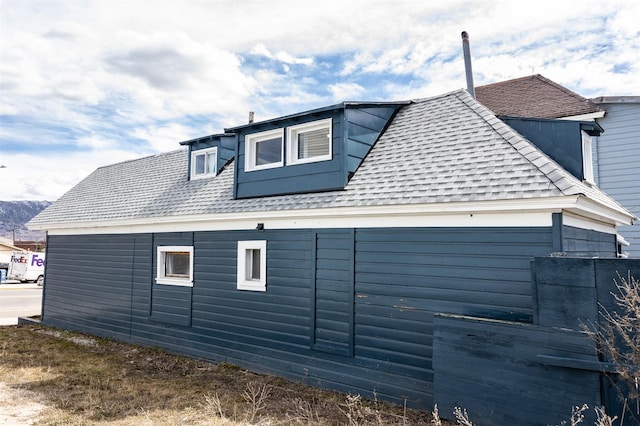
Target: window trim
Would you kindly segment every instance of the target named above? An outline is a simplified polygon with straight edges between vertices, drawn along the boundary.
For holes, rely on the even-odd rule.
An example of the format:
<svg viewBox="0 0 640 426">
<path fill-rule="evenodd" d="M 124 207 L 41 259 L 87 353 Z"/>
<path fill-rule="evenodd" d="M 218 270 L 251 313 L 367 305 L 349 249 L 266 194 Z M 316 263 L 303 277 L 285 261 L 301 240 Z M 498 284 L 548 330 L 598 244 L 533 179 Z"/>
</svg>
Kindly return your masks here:
<svg viewBox="0 0 640 426">
<path fill-rule="evenodd" d="M 205 149 L 195 150 L 191 152 L 191 179 L 193 180 L 205 178 L 215 176 L 217 173 L 217 147 L 212 147 Z M 196 173 L 196 157 L 200 155 L 205 155 L 205 168 L 207 164 L 207 157 L 211 155 L 212 152 L 215 157 L 214 162 L 214 169 L 215 170 L 199 174 Z"/>
<path fill-rule="evenodd" d="M 245 171 L 250 171 L 263 170 L 272 168 L 281 167 L 284 165 L 284 128 L 280 128 L 271 130 L 255 133 L 245 135 Z M 280 160 L 275 162 L 261 165 L 256 165 L 256 146 L 259 142 L 275 138 L 276 137 L 280 137 Z"/>
<path fill-rule="evenodd" d="M 193 269 L 194 259 L 193 252 L 194 254 L 193 246 L 158 246 L 157 251 L 156 264 L 157 264 L 155 280 L 157 284 L 193 287 Z M 170 252 L 188 252 L 190 257 L 189 268 L 189 277 L 187 278 L 169 277 L 165 276 L 165 267 L 166 253 Z"/>
<path fill-rule="evenodd" d="M 293 165 L 324 161 L 331 160 L 332 156 L 333 135 L 332 132 L 332 118 L 324 119 L 291 126 L 287 128 L 287 165 Z M 305 158 L 301 159 L 297 158 L 298 146 L 298 140 L 297 135 L 306 131 L 310 131 L 327 127 L 329 131 L 328 137 L 329 141 L 329 153 L 325 155 Z"/>
<path fill-rule="evenodd" d="M 594 175 L 593 152 L 592 153 L 593 145 L 592 136 L 586 132 L 582 130 L 581 132 L 582 144 L 582 154 L 583 178 L 586 182 L 595 186 Z"/>
<path fill-rule="evenodd" d="M 266 240 L 249 240 L 247 241 L 238 241 L 237 248 L 237 290 L 259 291 L 266 292 L 266 270 Z M 252 279 L 247 279 L 246 273 L 247 263 L 247 250 L 260 250 L 260 277 L 258 280 Z"/>
</svg>

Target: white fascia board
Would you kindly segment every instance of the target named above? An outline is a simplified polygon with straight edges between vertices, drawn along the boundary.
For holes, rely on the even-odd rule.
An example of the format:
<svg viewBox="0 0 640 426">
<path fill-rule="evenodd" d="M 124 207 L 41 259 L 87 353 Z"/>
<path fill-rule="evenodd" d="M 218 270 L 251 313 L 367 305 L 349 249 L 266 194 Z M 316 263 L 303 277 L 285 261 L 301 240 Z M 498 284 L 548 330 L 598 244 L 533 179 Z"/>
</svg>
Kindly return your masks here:
<svg viewBox="0 0 640 426">
<path fill-rule="evenodd" d="M 603 233 L 612 234 L 617 234 L 617 230 L 616 226 L 609 223 L 605 223 L 594 220 L 590 218 L 578 215 L 568 212 L 563 212 L 562 220 L 562 224 L 566 226 L 576 227 L 576 228 L 592 230 Z"/>
<path fill-rule="evenodd" d="M 558 118 L 564 120 L 579 121 L 595 121 L 596 119 L 603 118 L 605 115 L 606 111 L 598 111 L 596 112 L 590 113 L 572 116 L 564 117 L 563 117 Z"/>
<path fill-rule="evenodd" d="M 118 234 L 156 232 L 178 232 L 256 229 L 258 223 L 263 223 L 265 229 L 347 228 L 400 227 L 518 227 L 522 226 L 543 227 L 551 226 L 552 222 L 551 214 L 575 207 L 579 196 L 495 201 L 405 205 L 375 206 L 251 212 L 161 217 L 153 218 L 66 224 L 42 225 L 39 229 L 47 229 L 51 235 L 96 234 L 114 233 Z"/>
<path fill-rule="evenodd" d="M 632 225 L 639 219 L 629 212 L 619 209 L 613 209 L 584 196 L 580 195 L 577 200 L 575 207 L 568 210 L 582 216 L 604 223 L 612 223 L 616 225 Z"/>
</svg>

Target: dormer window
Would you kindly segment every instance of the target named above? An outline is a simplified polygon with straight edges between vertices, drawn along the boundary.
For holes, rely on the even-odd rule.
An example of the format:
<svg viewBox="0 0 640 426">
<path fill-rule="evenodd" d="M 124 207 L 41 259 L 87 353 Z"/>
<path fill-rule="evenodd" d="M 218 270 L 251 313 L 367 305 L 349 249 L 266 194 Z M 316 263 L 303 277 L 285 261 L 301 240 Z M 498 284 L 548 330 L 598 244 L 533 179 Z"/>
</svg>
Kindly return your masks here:
<svg viewBox="0 0 640 426">
<path fill-rule="evenodd" d="M 235 144 L 238 163 L 234 169 L 234 198 L 239 199 L 277 195 L 307 193 L 324 191 L 343 190 L 348 182 L 399 109 L 408 103 L 357 103 L 344 103 L 257 123 L 252 123 L 224 130 L 236 137 Z"/>
<path fill-rule="evenodd" d="M 288 127 L 287 142 L 288 154 L 287 159 L 287 163 L 292 165 L 304 163 L 328 160 L 332 159 L 332 119 L 327 119 Z"/>
<path fill-rule="evenodd" d="M 191 156 L 191 179 L 197 179 L 209 176 L 214 176 L 217 172 L 217 147 L 212 148 L 192 151 Z"/>
<path fill-rule="evenodd" d="M 274 130 L 257 133 L 246 136 L 245 143 L 246 150 L 245 155 L 245 170 L 248 171 L 266 169 L 283 166 L 283 140 L 284 132 L 282 128 Z"/>
</svg>

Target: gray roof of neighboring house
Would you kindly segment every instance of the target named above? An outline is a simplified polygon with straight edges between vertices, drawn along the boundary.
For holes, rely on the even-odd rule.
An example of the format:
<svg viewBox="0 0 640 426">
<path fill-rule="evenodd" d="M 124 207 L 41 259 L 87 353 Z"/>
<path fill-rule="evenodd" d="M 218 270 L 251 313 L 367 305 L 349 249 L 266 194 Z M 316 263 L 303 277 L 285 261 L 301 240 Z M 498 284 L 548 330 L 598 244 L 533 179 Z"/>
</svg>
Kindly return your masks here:
<svg viewBox="0 0 640 426">
<path fill-rule="evenodd" d="M 541 75 L 537 74 L 529 76 L 476 87 L 475 91 L 477 100 L 487 107 L 497 115 L 501 115 L 536 118 L 560 118 L 593 113 L 601 110 L 595 103 L 548 79 Z"/>
<path fill-rule="evenodd" d="M 439 96 L 418 100 L 402 108 L 369 153 L 344 190 L 246 199 L 233 199 L 234 167 L 233 161 L 215 178 L 187 181 L 187 150 L 183 149 L 98 168 L 29 223 L 41 227 L 48 224 L 145 219 L 170 216 L 363 206 L 403 205 L 433 203 L 527 199 L 584 194 L 606 206 L 628 214 L 622 207 L 598 189 L 584 184 L 568 173 L 471 97 L 466 91 L 462 90 Z"/>
<path fill-rule="evenodd" d="M 597 105 L 602 104 L 608 104 L 612 103 L 623 104 L 635 104 L 640 103 L 640 96 L 601 96 L 594 98 L 590 99 L 590 101 Z"/>
</svg>

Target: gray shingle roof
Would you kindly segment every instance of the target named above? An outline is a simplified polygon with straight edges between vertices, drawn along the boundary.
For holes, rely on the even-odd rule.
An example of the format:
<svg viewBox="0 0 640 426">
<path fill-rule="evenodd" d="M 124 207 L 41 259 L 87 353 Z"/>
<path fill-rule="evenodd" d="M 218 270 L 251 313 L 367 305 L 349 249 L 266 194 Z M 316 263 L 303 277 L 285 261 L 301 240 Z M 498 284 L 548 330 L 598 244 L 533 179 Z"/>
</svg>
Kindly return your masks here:
<svg viewBox="0 0 640 426">
<path fill-rule="evenodd" d="M 33 219 L 29 225 L 41 227 L 52 224 L 147 219 L 171 216 L 308 209 L 359 206 L 379 206 L 458 202 L 528 199 L 583 194 L 610 208 L 626 213 L 626 211 L 598 189 L 585 185 L 567 172 L 471 97 L 466 91 L 462 90 L 418 101 L 402 108 L 366 158 L 344 190 L 237 200 L 233 199 L 234 163 L 229 164 L 216 178 L 187 181 L 187 150 L 183 149 L 99 168 Z"/>
</svg>

